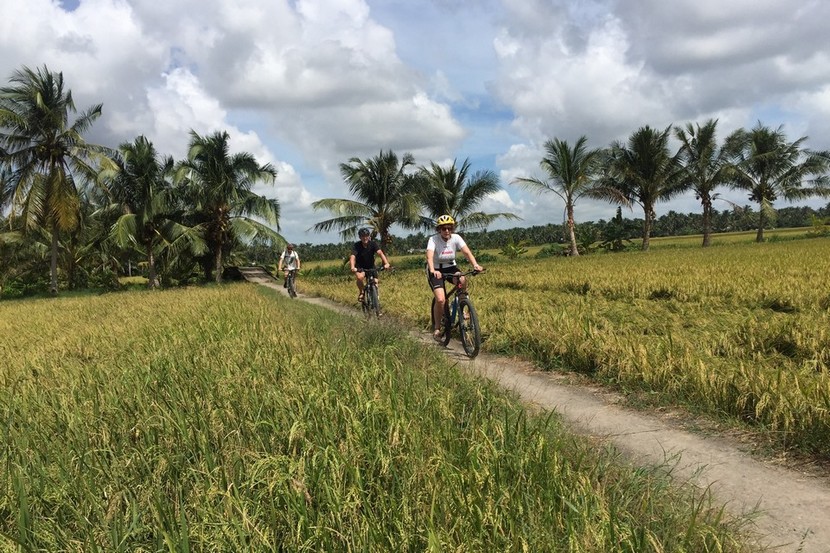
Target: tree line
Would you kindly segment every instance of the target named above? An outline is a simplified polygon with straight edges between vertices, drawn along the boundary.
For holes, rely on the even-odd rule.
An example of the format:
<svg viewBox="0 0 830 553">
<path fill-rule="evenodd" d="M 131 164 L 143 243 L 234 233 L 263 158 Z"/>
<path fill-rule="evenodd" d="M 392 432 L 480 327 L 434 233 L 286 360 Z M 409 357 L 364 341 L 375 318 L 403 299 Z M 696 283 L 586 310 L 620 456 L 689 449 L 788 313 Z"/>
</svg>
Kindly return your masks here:
<svg viewBox="0 0 830 553">
<path fill-rule="evenodd" d="M 203 136 L 191 130 L 186 158 L 177 160 L 156 150 L 144 135 L 113 148 L 89 143 L 84 136 L 103 113 L 101 103 L 79 113 L 61 75 L 43 67 L 34 70 L 24 67 L 15 72 L 0 91 L 0 288 L 46 289 L 55 296 L 60 288 L 117 286 L 119 276 L 136 272 L 147 277 L 149 288 L 197 280 L 221 282 L 225 267 L 272 257 L 286 243 L 279 226 L 280 202 L 252 193 L 255 184 L 275 182 L 277 171 L 269 164 L 260 165 L 251 153 L 230 154 L 228 132 L 219 131 Z M 758 241 L 771 220 L 773 201 L 828 195 L 829 154 L 803 148 L 805 137 L 789 143 L 782 130 L 758 125 L 750 131 L 737 130 L 721 144 L 716 139 L 717 121 L 671 128 L 660 131 L 647 126 L 635 131 L 626 143 L 616 142 L 606 148 L 588 149 L 586 136 L 572 145 L 560 139 L 548 140 L 540 167 L 545 177 L 520 177 L 510 184 L 561 197 L 567 215 L 563 228 L 548 235 L 547 243 L 566 239 L 570 255 L 579 255 L 579 241 L 612 228 L 619 239 L 634 232 L 619 211 L 614 221 L 574 225 L 576 202 L 583 197 L 602 199 L 626 208 L 641 207 L 644 218 L 637 220 L 643 249 L 648 249 L 649 239 L 671 225 L 675 234 L 699 223 L 707 247 L 710 234 L 720 225 L 713 205 L 722 186 L 745 190 L 760 209 L 754 213 Z M 417 167 L 413 155 L 383 151 L 369 159 L 352 158 L 339 168 L 351 197 L 322 199 L 311 205 L 315 210 L 328 211 L 330 216 L 311 227 L 317 232 L 339 231 L 344 241 L 354 237 L 358 229 L 366 226 L 387 250 L 420 249 L 437 216 L 450 213 L 458 222 L 458 229 L 475 233 L 477 247 L 498 247 L 532 229 L 486 232 L 495 220 L 518 220 L 514 213 L 485 213 L 478 208 L 482 200 L 502 188 L 493 171 L 473 171 L 468 160 L 445 167 L 434 162 Z M 702 215 L 696 223 L 673 214 L 665 223 L 655 217 L 654 206 L 691 189 L 702 203 Z M 303 246 L 306 259 L 341 257 L 342 245 Z M 415 234 L 393 240 L 392 228 L 397 226 Z M 682 145 L 676 153 L 668 148 L 672 134 Z"/>
<path fill-rule="evenodd" d="M 524 244 L 528 246 L 559 245 L 562 255 L 570 254 L 569 231 L 566 223 L 550 224 L 492 230 L 466 231 L 463 236 L 474 246 L 476 251 L 502 248 L 507 244 Z M 612 244 L 616 239 L 632 244 L 641 238 L 643 218 L 615 218 L 608 220 L 587 221 L 575 225 L 578 248 L 582 251 L 589 245 L 600 243 Z M 830 224 L 830 202 L 824 207 L 816 209 L 806 206 L 787 207 L 776 210 L 773 219 L 767 223 L 777 228 L 796 228 L 813 226 L 818 222 L 824 227 Z M 662 237 L 699 235 L 703 226 L 702 213 L 682 213 L 670 211 L 654 220 L 652 237 Z M 712 233 L 756 231 L 758 214 L 749 204 L 721 210 L 712 209 Z M 341 259 L 348 255 L 352 241 L 319 244 L 302 243 L 295 245 L 305 261 L 320 261 Z M 387 248 L 391 255 L 403 255 L 422 251 L 430 234 L 426 232 L 418 232 L 396 237 Z M 280 252 L 276 251 L 266 242 L 254 241 L 246 247 L 245 257 L 255 264 L 269 266 L 276 263 Z"/>
</svg>

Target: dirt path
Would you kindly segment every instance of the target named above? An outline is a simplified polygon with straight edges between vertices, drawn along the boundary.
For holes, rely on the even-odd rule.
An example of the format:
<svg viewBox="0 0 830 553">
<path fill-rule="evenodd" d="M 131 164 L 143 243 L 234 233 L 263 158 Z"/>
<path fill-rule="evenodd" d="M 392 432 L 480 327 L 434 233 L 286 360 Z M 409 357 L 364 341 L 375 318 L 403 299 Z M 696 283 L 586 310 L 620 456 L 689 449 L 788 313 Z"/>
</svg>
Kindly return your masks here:
<svg viewBox="0 0 830 553">
<path fill-rule="evenodd" d="M 718 501 L 726 503 L 732 513 L 741 514 L 756 511 L 755 528 L 765 544 L 782 553 L 830 553 L 830 478 L 820 478 L 766 463 L 749 455 L 728 439 L 694 434 L 665 418 L 628 409 L 618 404 L 615 396 L 595 388 L 571 385 L 555 374 L 536 370 L 532 364 L 505 357 L 482 353 L 474 360 L 468 360 L 458 344 L 452 341 L 445 353 L 470 373 L 488 378 L 513 391 L 525 402 L 543 409 L 559 413 L 575 431 L 609 442 L 640 464 L 660 464 L 669 457 L 676 465 L 672 474 L 681 481 L 689 481 L 702 488 L 710 487 Z M 357 315 L 357 311 L 324 299 L 301 296 L 300 299 L 348 314 Z M 432 347 L 437 347 L 426 332 L 411 331 L 412 335 Z M 284 292 L 271 278 L 250 279 Z"/>
</svg>

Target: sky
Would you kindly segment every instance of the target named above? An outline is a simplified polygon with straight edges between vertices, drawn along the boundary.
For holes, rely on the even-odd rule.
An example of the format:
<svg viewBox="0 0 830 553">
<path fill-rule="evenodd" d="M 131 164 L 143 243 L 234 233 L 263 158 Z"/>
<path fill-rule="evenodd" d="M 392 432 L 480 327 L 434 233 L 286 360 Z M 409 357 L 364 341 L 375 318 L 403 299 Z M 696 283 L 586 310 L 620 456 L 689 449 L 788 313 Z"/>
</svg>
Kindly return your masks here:
<svg viewBox="0 0 830 553">
<path fill-rule="evenodd" d="M 720 140 L 735 129 L 763 125 L 782 128 L 790 140 L 806 136 L 805 147 L 830 151 L 830 42 L 827 38 L 830 2 L 821 0 L 488 0 L 63 0 L 3 0 L 0 12 L 0 84 L 23 66 L 61 72 L 80 112 L 102 102 L 103 114 L 85 137 L 91 142 L 114 147 L 144 134 L 162 153 L 184 158 L 191 130 L 203 135 L 227 130 L 232 151 L 247 151 L 279 172 L 275 183 L 254 190 L 281 203 L 280 231 L 290 242 L 340 242 L 337 233 L 313 233 L 311 227 L 332 214 L 311 209 L 315 199 L 350 197 L 338 167 L 352 158 L 369 159 L 383 150 L 413 154 L 418 165 L 470 162 L 472 171 L 494 170 L 503 188 L 480 205 L 486 212 L 512 212 L 523 219 L 494 225 L 490 229 L 562 223 L 564 204 L 555 194 L 533 194 L 511 183 L 518 177 L 545 177 L 539 168 L 545 141 L 556 138 L 573 142 L 585 135 L 590 147 L 604 147 L 646 125 L 659 129 L 717 118 Z M 576 205 L 576 223 L 613 217 L 617 206 L 582 199 Z M 700 205 L 690 194 L 657 206 L 658 216 L 669 211 L 700 212 Z M 723 190 L 722 199 L 751 206 L 745 192 Z M 824 206 L 827 200 L 813 200 L 800 205 Z M 643 217 L 637 206 L 626 217 Z M 726 200 L 714 207 L 730 208 Z"/>
</svg>

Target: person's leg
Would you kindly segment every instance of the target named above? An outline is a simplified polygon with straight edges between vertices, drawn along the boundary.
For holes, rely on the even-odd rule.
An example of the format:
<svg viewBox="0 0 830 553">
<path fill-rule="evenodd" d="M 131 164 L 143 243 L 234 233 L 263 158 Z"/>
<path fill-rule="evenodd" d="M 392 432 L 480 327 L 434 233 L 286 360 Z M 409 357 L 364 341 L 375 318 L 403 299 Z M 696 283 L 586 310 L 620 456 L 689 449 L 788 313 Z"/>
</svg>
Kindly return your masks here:
<svg viewBox="0 0 830 553">
<path fill-rule="evenodd" d="M 442 329 L 442 323 L 446 301 L 446 297 L 444 288 L 439 286 L 440 287 L 433 288 L 434 297 L 435 299 L 433 309 L 433 337 L 437 340 L 441 341 Z"/>
<path fill-rule="evenodd" d="M 456 273 L 453 278 L 453 282 L 457 286 L 459 290 L 464 290 L 466 287 L 466 277 L 462 276 L 461 275 L 460 273 Z"/>
<path fill-rule="evenodd" d="M 359 292 L 358 302 L 363 302 L 365 283 L 365 273 L 362 271 L 357 271 L 355 274 L 356 280 L 356 284 L 358 288 Z"/>
</svg>

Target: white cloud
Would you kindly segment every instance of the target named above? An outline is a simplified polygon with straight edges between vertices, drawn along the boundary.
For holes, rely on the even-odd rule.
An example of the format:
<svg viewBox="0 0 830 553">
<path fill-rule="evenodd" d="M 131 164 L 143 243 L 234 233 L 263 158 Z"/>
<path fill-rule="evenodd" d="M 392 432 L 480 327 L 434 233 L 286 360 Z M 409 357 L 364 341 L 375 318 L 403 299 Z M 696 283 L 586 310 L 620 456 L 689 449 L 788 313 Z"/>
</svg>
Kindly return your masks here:
<svg viewBox="0 0 830 553">
<path fill-rule="evenodd" d="M 175 0 L 81 0 L 72 12 L 49 0 L 4 0 L 0 31 L 0 75 L 7 76 L 23 65 L 61 70 L 80 110 L 101 102 L 104 115 L 91 131 L 90 139 L 112 146 L 144 133 L 165 153 L 183 157 L 191 128 L 201 133 L 228 129 L 232 147 L 253 152 L 260 161 L 273 163 L 280 173 L 274 193 L 284 205 L 284 228 L 307 227 L 326 216 L 308 209 L 314 198 L 347 196 L 337 166 L 352 157 L 371 157 L 383 149 L 414 153 L 417 162 L 470 158 L 474 170 L 498 170 L 506 191 L 485 201 L 493 210 L 518 212 L 527 224 L 542 224 L 562 210 L 555 195 L 534 196 L 508 184 L 517 176 L 536 173 L 544 139 L 556 137 L 572 141 L 585 134 L 591 146 L 603 146 L 647 124 L 657 127 L 718 117 L 722 137 L 735 128 L 754 125 L 758 119 L 771 126 L 783 125 L 791 137 L 810 135 L 808 147 L 830 150 L 830 49 L 825 28 L 830 15 L 830 3 L 813 0 L 791 5 L 775 0 L 675 0 L 426 0 L 417 4 L 406 0 Z M 613 206 L 585 203 L 577 217 L 613 216 Z M 296 241 L 338 239 L 303 234 Z"/>
</svg>

